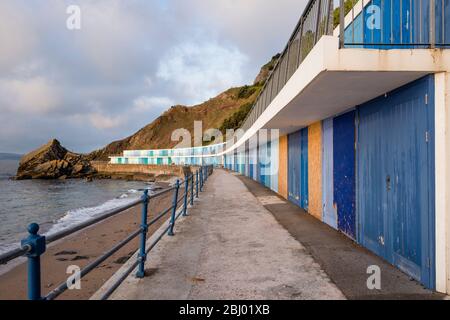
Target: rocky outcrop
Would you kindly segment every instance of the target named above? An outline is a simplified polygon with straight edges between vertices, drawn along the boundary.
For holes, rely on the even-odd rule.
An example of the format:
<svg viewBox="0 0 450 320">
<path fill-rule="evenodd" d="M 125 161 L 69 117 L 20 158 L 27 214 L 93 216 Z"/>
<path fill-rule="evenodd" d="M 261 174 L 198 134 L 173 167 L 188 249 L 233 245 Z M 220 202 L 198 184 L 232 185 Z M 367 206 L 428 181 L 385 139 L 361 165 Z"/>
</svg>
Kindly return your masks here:
<svg viewBox="0 0 450 320">
<path fill-rule="evenodd" d="M 280 54 L 276 54 L 278 55 L 273 56 L 270 62 L 263 66 L 254 81 L 254 85 L 259 84 L 263 85 L 268 78 L 272 70 L 273 70 L 281 55 Z"/>
<path fill-rule="evenodd" d="M 19 166 L 16 179 L 20 180 L 31 179 L 55 179 L 78 178 L 82 178 L 93 174 L 96 172 L 84 155 L 77 154 L 69 151 L 62 146 L 58 140 L 54 139 L 45 145 L 30 153 L 22 157 Z"/>
</svg>

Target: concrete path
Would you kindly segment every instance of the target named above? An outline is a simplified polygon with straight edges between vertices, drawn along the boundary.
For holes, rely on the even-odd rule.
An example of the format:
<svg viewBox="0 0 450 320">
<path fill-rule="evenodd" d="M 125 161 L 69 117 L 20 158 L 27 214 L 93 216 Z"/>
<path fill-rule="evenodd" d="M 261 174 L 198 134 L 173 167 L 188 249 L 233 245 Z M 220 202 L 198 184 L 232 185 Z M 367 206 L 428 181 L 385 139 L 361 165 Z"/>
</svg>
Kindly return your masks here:
<svg viewBox="0 0 450 320">
<path fill-rule="evenodd" d="M 262 202 L 264 206 L 291 235 L 302 244 L 344 294 L 349 299 L 445 299 L 446 295 L 436 294 L 426 289 L 401 271 L 351 240 L 347 237 L 311 216 L 302 209 L 283 199 L 272 191 L 258 183 L 244 176 L 239 176 L 239 178 L 253 195 Z M 381 290 L 368 290 L 367 285 L 367 267 L 377 265 L 381 270 Z"/>
<path fill-rule="evenodd" d="M 111 298 L 116 299 L 176 299 L 213 299 L 344 299 L 344 295 L 329 278 L 304 247 L 285 230 L 236 176 L 217 169 L 207 182 L 205 190 L 200 199 L 190 211 L 190 216 L 182 219 L 176 224 L 176 237 L 165 237 L 149 257 L 146 267 L 148 275 L 145 279 L 139 280 L 130 276 Z"/>
</svg>

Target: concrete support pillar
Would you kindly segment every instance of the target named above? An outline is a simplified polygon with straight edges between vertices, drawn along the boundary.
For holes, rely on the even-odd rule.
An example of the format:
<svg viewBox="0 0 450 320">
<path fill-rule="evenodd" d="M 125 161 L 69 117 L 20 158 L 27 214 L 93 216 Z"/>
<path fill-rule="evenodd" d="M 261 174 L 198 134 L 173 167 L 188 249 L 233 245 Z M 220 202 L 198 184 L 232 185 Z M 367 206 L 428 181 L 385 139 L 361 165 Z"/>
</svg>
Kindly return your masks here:
<svg viewBox="0 0 450 320">
<path fill-rule="evenodd" d="M 447 280 L 447 294 L 450 294 L 450 73 L 445 73 L 447 87 L 445 92 L 446 100 L 445 110 L 446 126 L 445 138 L 446 146 L 446 161 L 445 159 L 446 167 L 446 221 L 445 225 L 446 235 L 446 249 L 447 251 L 446 258 L 447 274 L 446 272 Z"/>
<path fill-rule="evenodd" d="M 450 294 L 450 134 L 450 73 L 441 72 L 435 75 L 435 137 L 436 185 L 436 291 Z"/>
</svg>

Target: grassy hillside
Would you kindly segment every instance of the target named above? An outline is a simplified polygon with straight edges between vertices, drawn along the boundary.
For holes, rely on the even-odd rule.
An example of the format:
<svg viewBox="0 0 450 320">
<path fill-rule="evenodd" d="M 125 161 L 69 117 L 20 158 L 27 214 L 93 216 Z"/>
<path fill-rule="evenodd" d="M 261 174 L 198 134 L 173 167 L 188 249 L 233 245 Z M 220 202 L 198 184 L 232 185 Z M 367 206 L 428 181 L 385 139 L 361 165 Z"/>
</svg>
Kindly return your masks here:
<svg viewBox="0 0 450 320">
<path fill-rule="evenodd" d="M 171 108 L 154 121 L 131 136 L 121 140 L 113 142 L 102 149 L 95 151 L 87 156 L 92 160 L 107 160 L 109 155 L 119 155 L 125 150 L 156 149 L 171 148 L 178 144 L 178 142 L 171 141 L 172 132 L 177 129 L 182 128 L 189 130 L 193 139 L 193 131 L 194 121 L 203 121 L 203 131 L 212 128 L 220 128 L 224 133 L 227 129 L 238 128 L 247 115 L 267 78 L 280 55 L 275 55 L 271 61 L 262 67 L 260 72 L 256 78 L 254 84 L 236 88 L 232 88 L 205 102 L 196 106 L 188 107 L 179 105 Z"/>
</svg>

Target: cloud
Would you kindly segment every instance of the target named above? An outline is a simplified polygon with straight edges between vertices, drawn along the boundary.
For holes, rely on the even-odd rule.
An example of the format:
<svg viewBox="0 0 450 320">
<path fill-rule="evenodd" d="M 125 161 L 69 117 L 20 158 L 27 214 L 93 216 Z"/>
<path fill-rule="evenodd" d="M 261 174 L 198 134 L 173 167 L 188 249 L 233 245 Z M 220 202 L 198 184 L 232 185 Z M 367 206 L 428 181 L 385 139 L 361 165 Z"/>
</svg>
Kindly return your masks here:
<svg viewBox="0 0 450 320">
<path fill-rule="evenodd" d="M 196 43 L 186 42 L 172 48 L 160 63 L 157 74 L 158 78 L 166 81 L 169 85 L 182 91 L 185 97 L 192 103 L 199 103 L 218 94 L 222 89 L 243 84 L 242 66 L 248 61 L 248 58 L 236 48 L 232 47 L 225 47 L 213 42 Z"/>
<path fill-rule="evenodd" d="M 113 117 L 106 115 L 98 113 L 88 114 L 88 118 L 90 122 L 95 128 L 100 129 L 102 130 L 115 128 L 119 126 L 123 121 L 123 120 L 120 116 Z"/>
<path fill-rule="evenodd" d="M 265 63 L 274 54 L 282 51 L 301 16 L 305 7 L 309 0 L 279 0 L 275 1 L 259 0 L 218 0 L 214 1 L 196 0 L 175 0 L 174 6 L 180 15 L 186 15 L 185 21 L 195 20 L 200 25 L 208 25 L 208 30 L 212 30 L 219 41 L 227 41 L 236 46 L 253 60 L 245 72 L 246 79 L 253 77 L 261 65 Z"/>
<path fill-rule="evenodd" d="M 173 105 L 174 105 L 174 103 L 170 98 L 164 97 L 152 97 L 142 96 L 140 97 L 135 99 L 133 103 L 133 111 L 138 112 L 147 112 L 155 109 L 159 110 L 163 110 L 168 108 Z"/>
<path fill-rule="evenodd" d="M 23 80 L 0 80 L 0 103 L 11 111 L 14 111 L 20 113 L 47 114 L 56 108 L 60 102 L 57 90 L 43 77 L 37 77 Z"/>
<path fill-rule="evenodd" d="M 38 40 L 37 35 L 33 27 L 34 25 L 33 16 L 27 7 L 13 1 L 1 1 L 0 6 L 0 74 L 5 74 L 11 71 L 16 65 L 20 64 L 32 55 Z"/>
</svg>

